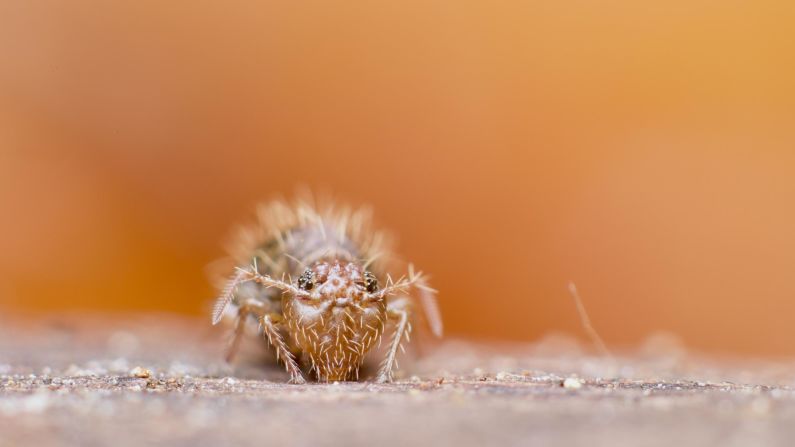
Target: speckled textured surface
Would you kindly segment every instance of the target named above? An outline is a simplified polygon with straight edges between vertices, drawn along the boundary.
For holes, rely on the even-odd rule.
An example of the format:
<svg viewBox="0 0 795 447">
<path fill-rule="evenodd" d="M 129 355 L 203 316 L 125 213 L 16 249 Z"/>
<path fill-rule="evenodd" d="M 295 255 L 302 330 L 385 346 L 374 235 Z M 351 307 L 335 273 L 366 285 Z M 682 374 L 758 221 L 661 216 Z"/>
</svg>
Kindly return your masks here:
<svg viewBox="0 0 795 447">
<path fill-rule="evenodd" d="M 160 316 L 141 316 L 124 320 L 98 317 L 40 322 L 33 326 L 6 321 L 0 331 L 0 445 L 79 445 L 83 446 L 352 445 L 666 445 L 789 445 L 795 434 L 795 366 L 788 362 L 740 362 L 698 358 L 662 337 L 625 356 L 602 358 L 588 354 L 574 340 L 557 336 L 529 345 L 498 346 L 450 340 L 426 351 L 424 357 L 404 365 L 396 384 L 378 385 L 370 382 L 288 385 L 283 371 L 271 365 L 254 337 L 248 340 L 242 358 L 234 367 L 222 363 L 223 333 L 202 321 Z"/>
</svg>

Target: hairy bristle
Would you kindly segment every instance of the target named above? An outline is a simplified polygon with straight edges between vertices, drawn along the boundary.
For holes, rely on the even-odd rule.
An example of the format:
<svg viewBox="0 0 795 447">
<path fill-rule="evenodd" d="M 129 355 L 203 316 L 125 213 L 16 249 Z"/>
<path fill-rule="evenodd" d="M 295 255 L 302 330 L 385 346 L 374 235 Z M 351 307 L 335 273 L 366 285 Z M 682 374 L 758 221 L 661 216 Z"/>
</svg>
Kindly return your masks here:
<svg viewBox="0 0 795 447">
<path fill-rule="evenodd" d="M 434 335 L 441 336 L 442 326 L 434 290 L 428 286 L 425 276 L 409 264 L 407 275 L 399 275 L 391 249 L 391 236 L 373 227 L 371 210 L 365 207 L 354 209 L 327 202 L 321 207 L 312 195 L 290 201 L 278 200 L 259 206 L 255 223 L 239 230 L 229 249 L 228 269 L 235 272 L 224 284 L 212 312 L 212 323 L 217 324 L 234 304 L 238 312 L 238 327 L 242 328 L 246 321 L 259 321 L 261 331 L 295 381 L 302 380 L 297 358 L 321 381 L 358 379 L 362 363 L 368 352 L 382 341 L 388 320 L 396 319 L 396 331 L 392 338 L 378 379 L 391 380 L 393 367 L 397 365 L 396 353 L 404 351 L 402 342 L 409 342 L 409 301 L 417 298 Z M 404 307 L 390 307 L 396 301 Z M 396 277 L 390 275 L 390 269 L 395 269 Z"/>
</svg>

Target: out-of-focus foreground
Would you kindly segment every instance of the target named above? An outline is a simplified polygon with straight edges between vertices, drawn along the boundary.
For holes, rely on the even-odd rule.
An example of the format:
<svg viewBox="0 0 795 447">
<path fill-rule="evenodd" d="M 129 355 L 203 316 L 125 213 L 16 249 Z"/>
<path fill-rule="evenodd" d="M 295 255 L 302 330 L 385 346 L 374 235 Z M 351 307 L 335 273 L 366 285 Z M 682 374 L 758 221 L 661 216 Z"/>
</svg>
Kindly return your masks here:
<svg viewBox="0 0 795 447">
<path fill-rule="evenodd" d="M 398 383 L 381 385 L 372 382 L 288 385 L 282 368 L 263 366 L 261 353 L 233 369 L 219 361 L 223 344 L 215 331 L 193 321 L 150 317 L 124 320 L 67 321 L 41 323 L 28 330 L 0 328 L 0 348 L 11 364 L 0 363 L 0 445 L 169 446 L 264 445 L 364 445 L 521 446 L 536 445 L 553 446 L 788 445 L 795 431 L 790 421 L 795 414 L 792 363 L 761 363 L 723 364 L 692 357 L 674 345 L 652 347 L 653 355 L 637 352 L 632 357 L 600 358 L 585 354 L 575 340 L 556 338 L 520 346 L 482 346 L 448 340 L 431 355 L 401 369 Z"/>
<path fill-rule="evenodd" d="M 580 332 L 579 321 L 565 287 L 568 279 L 578 283 L 594 323 L 610 345 L 635 344 L 654 331 L 672 332 L 697 349 L 753 354 L 794 355 L 795 267 L 795 115 L 795 13 L 791 2 L 634 1 L 504 2 L 204 2 L 120 1 L 108 2 L 35 0 L 0 3 L 0 312 L 5 316 L 83 311 L 170 311 L 199 315 L 214 295 L 203 268 L 222 253 L 219 245 L 232 224 L 248 218 L 255 202 L 303 184 L 329 190 L 347 202 L 373 204 L 378 220 L 400 235 L 400 252 L 433 276 L 450 334 L 532 341 L 551 331 Z"/>
</svg>

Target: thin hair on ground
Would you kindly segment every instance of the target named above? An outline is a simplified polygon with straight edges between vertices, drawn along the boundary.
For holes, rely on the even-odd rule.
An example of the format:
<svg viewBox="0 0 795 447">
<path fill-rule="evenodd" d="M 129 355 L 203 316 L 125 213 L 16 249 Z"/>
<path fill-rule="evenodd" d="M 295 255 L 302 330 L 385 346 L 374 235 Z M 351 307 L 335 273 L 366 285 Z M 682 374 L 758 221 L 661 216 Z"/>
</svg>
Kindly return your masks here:
<svg viewBox="0 0 795 447">
<path fill-rule="evenodd" d="M 594 345 L 601 354 L 608 357 L 612 357 L 612 355 L 601 337 L 592 325 L 589 317 L 581 299 L 576 286 L 573 281 L 569 281 L 568 286 L 569 291 L 574 301 L 584 329 Z"/>
</svg>

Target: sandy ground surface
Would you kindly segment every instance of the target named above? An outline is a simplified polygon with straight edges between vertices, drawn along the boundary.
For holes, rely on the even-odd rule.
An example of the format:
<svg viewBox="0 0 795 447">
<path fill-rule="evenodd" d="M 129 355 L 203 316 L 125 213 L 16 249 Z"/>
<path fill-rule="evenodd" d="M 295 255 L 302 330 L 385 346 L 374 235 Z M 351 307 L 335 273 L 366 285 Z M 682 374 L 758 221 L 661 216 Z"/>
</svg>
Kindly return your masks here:
<svg viewBox="0 0 795 447">
<path fill-rule="evenodd" d="M 655 337 L 630 354 L 606 358 L 590 354 L 571 338 L 553 337 L 528 345 L 488 345 L 449 339 L 435 347 L 424 345 L 424 355 L 410 363 L 405 357 L 396 384 L 378 385 L 369 382 L 287 385 L 282 370 L 270 365 L 269 357 L 255 338 L 247 339 L 240 360 L 232 366 L 221 362 L 225 333 L 200 321 L 160 316 L 142 316 L 123 319 L 100 318 L 44 320 L 33 326 L 5 321 L 0 330 L 0 445 L 166 446 L 269 445 L 437 445 L 652 446 L 689 445 L 708 446 L 791 445 L 795 436 L 795 362 L 707 360 L 688 353 L 666 337 Z"/>
</svg>

